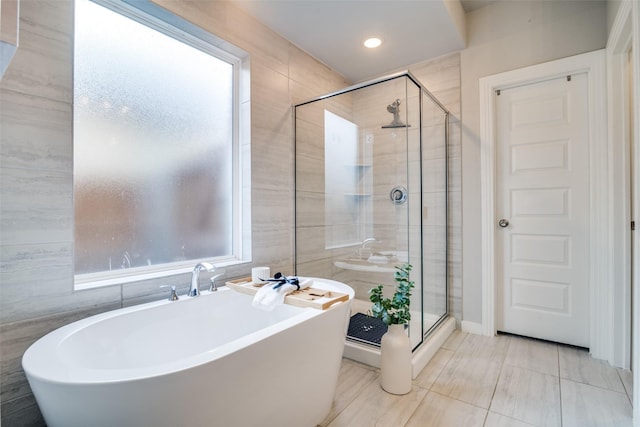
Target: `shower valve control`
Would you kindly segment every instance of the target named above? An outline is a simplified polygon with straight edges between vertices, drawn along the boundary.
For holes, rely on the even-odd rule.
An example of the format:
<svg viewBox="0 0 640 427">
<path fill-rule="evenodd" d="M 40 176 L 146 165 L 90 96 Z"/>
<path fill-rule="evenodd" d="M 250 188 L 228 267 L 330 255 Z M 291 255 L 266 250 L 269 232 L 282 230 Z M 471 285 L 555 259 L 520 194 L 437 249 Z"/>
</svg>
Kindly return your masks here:
<svg viewBox="0 0 640 427">
<path fill-rule="evenodd" d="M 503 228 L 505 228 L 509 226 L 509 221 L 506 219 L 500 219 L 498 223 L 499 226 Z"/>
<path fill-rule="evenodd" d="M 407 199 L 407 189 L 403 186 L 396 186 L 391 190 L 390 194 L 390 198 L 393 203 L 394 204 L 399 205 L 405 203 Z"/>
</svg>

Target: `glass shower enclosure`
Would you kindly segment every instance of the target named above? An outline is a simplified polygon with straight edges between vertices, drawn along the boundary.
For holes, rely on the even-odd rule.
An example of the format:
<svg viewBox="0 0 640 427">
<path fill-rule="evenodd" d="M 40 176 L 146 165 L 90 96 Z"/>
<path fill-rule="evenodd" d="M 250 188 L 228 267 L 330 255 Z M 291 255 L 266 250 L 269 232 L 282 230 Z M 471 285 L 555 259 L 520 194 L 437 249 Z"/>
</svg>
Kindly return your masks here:
<svg viewBox="0 0 640 427">
<path fill-rule="evenodd" d="M 447 315 L 447 164 L 448 112 L 410 72 L 403 72 L 347 88 L 294 106 L 295 118 L 295 267 L 297 275 L 330 278 L 350 285 L 356 292 L 347 340 L 359 346 L 377 348 L 386 326 L 370 315 L 369 290 L 381 283 L 386 296 L 392 296 L 395 290 L 394 274 L 397 266 L 408 263 L 412 264 L 411 279 L 416 283 L 411 298 L 411 318 L 408 333 L 415 350 Z"/>
</svg>

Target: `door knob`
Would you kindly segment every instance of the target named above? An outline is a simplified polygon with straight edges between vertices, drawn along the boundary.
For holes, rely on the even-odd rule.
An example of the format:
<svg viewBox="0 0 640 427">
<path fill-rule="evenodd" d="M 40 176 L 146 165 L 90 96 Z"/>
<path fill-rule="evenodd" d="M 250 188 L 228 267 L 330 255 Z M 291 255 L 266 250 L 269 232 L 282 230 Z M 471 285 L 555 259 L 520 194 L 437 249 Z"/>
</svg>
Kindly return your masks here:
<svg viewBox="0 0 640 427">
<path fill-rule="evenodd" d="M 506 219 L 500 219 L 498 223 L 499 226 L 503 228 L 504 228 L 508 227 L 509 223 L 510 222 Z"/>
</svg>

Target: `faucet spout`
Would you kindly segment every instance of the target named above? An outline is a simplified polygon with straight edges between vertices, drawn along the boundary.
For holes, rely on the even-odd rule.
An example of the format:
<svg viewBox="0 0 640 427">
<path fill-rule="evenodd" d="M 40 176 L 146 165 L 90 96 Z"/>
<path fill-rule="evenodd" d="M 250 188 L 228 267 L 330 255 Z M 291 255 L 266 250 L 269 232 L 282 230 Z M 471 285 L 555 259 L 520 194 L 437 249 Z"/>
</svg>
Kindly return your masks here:
<svg viewBox="0 0 640 427">
<path fill-rule="evenodd" d="M 217 268 L 214 265 L 207 262 L 201 262 L 196 265 L 193 270 L 192 273 L 190 289 L 187 296 L 196 297 L 200 295 L 199 284 L 199 277 L 200 271 L 205 270 L 211 272 Z"/>
<path fill-rule="evenodd" d="M 375 238 L 367 238 L 362 242 L 361 247 L 363 249 L 367 247 L 371 244 L 377 241 Z"/>
</svg>

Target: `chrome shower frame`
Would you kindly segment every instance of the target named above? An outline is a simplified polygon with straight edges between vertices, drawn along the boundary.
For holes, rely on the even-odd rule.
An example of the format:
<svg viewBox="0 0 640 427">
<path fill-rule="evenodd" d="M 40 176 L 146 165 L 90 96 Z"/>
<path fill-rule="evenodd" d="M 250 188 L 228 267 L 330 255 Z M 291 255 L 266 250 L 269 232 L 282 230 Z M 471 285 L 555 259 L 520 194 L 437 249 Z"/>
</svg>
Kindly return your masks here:
<svg viewBox="0 0 640 427">
<path fill-rule="evenodd" d="M 420 100 L 419 104 L 420 130 L 422 125 L 425 96 L 440 109 L 444 117 L 444 165 L 445 169 L 444 173 L 445 207 L 446 212 L 445 219 L 446 241 L 445 258 L 445 313 L 430 327 L 422 332 L 420 341 L 414 347 L 414 354 L 432 334 L 436 334 L 443 323 L 447 323 L 447 330 L 452 329 L 451 324 L 456 322 L 449 315 L 450 310 L 449 303 L 449 250 L 448 246 L 449 226 L 449 184 L 448 171 L 449 155 L 448 151 L 449 143 L 449 124 L 450 112 L 408 69 L 399 72 L 356 84 L 343 89 L 316 97 L 297 104 L 293 106 L 294 141 L 297 141 L 297 109 L 308 104 L 345 94 L 393 80 L 405 77 L 420 90 Z M 297 214 L 298 210 L 297 189 L 298 183 L 295 179 L 294 200 L 294 231 L 294 266 L 296 274 L 298 274 L 298 251 L 299 243 Z M 420 203 L 422 207 L 423 187 L 423 164 L 420 160 Z M 383 128 L 402 127 L 410 126 L 396 120 L 396 113 L 392 124 L 382 125 Z M 360 361 L 376 366 L 375 354 Z M 420 237 L 421 263 L 424 263 L 424 239 Z M 424 296 L 421 287 L 420 298 L 421 316 L 424 311 Z M 423 153 L 423 140 L 422 131 L 420 131 L 420 154 L 421 160 Z M 294 160 L 294 177 L 298 172 L 298 162 Z M 297 144 L 294 142 L 294 159 L 297 159 Z M 421 225 L 421 236 L 424 232 L 424 225 Z M 424 269 L 421 267 L 421 275 L 424 276 Z"/>
</svg>

